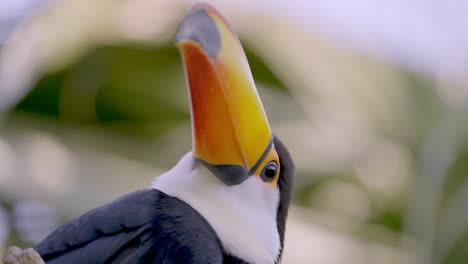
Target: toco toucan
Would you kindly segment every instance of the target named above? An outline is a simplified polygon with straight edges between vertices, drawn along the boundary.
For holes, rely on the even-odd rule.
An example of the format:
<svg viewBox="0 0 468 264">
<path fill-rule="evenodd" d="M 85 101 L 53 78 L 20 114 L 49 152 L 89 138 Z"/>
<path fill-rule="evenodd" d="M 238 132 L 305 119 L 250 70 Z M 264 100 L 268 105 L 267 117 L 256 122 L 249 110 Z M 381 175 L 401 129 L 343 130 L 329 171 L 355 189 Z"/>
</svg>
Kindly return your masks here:
<svg viewBox="0 0 468 264">
<path fill-rule="evenodd" d="M 249 65 L 239 39 L 219 11 L 207 4 L 197 4 L 186 15 L 177 29 L 175 44 L 181 54 L 190 96 L 192 132 L 192 151 L 183 156 L 174 167 L 156 178 L 150 187 L 129 193 L 107 204 L 92 210 L 57 229 L 34 248 L 47 263 L 196 263 L 200 264 L 237 263 L 270 264 L 279 262 L 283 251 L 286 220 L 290 201 L 294 167 L 292 160 L 286 148 L 272 132 L 253 80 Z"/>
</svg>

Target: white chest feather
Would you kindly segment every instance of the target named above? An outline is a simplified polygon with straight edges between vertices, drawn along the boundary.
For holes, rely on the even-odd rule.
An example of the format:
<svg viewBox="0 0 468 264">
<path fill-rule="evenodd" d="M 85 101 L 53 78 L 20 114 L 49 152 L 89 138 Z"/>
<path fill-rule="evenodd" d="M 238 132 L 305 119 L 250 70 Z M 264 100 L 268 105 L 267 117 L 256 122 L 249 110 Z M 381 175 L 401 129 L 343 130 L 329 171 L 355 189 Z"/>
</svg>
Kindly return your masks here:
<svg viewBox="0 0 468 264">
<path fill-rule="evenodd" d="M 279 193 L 278 189 L 268 187 L 257 177 L 250 177 L 241 184 L 233 186 L 228 186 L 223 183 L 202 166 L 192 171 L 192 155 L 188 152 L 174 168 L 158 177 L 153 183 L 152 187 L 172 196 L 179 198 L 189 204 L 205 218 L 216 232 L 227 252 L 232 255 L 237 256 L 253 264 L 271 264 L 275 262 L 280 249 L 280 244 L 276 221 L 276 216 L 279 199 Z"/>
</svg>

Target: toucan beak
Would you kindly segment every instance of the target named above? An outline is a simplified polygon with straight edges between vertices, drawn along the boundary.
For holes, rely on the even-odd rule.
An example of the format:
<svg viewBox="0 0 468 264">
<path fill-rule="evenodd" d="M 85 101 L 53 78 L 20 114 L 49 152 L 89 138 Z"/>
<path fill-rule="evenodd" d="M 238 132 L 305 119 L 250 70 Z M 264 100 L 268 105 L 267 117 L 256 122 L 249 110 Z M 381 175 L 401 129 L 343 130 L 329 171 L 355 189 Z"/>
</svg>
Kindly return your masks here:
<svg viewBox="0 0 468 264">
<path fill-rule="evenodd" d="M 220 180 L 229 185 L 240 184 L 258 169 L 264 158 L 271 150 L 273 136 L 266 115 L 255 86 L 247 59 L 239 40 L 222 15 L 214 8 L 206 4 L 198 4 L 185 16 L 177 31 L 176 38 L 176 45 L 181 53 L 190 94 L 193 141 L 193 154 L 196 160 L 208 167 Z"/>
</svg>

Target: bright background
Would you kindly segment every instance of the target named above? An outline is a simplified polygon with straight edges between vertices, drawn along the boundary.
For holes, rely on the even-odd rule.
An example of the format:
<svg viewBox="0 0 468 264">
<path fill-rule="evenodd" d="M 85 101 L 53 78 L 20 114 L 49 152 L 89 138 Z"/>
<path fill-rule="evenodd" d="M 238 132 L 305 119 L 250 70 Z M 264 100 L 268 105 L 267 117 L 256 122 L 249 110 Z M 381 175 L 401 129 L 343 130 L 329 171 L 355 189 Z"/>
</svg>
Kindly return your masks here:
<svg viewBox="0 0 468 264">
<path fill-rule="evenodd" d="M 219 0 L 211 2 L 228 18 L 244 44 L 258 88 L 274 131 L 290 149 L 297 166 L 293 205 L 288 223 L 283 263 L 357 264 L 366 263 L 465 263 L 468 258 L 468 104 L 468 33 L 467 1 L 403 0 L 374 0 L 252 1 Z M 180 58 L 172 42 L 177 24 L 194 1 L 130 0 L 1 0 L 0 6 L 0 257 L 9 245 L 29 246 L 35 244 L 60 224 L 128 192 L 148 186 L 153 178 L 174 165 L 191 147 L 188 101 Z"/>
</svg>

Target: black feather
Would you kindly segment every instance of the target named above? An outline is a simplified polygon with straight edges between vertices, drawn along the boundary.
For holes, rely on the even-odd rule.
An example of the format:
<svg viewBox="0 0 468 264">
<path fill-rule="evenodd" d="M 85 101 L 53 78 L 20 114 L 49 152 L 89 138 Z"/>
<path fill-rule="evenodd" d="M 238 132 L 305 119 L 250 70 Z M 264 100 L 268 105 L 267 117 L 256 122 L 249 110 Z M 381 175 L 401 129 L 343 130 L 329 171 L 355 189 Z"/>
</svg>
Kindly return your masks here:
<svg viewBox="0 0 468 264">
<path fill-rule="evenodd" d="M 292 194 L 293 182 L 293 178 L 295 171 L 295 166 L 293 161 L 285 145 L 274 135 L 274 145 L 279 157 L 280 161 L 280 174 L 278 182 L 278 187 L 280 191 L 280 199 L 278 207 L 277 216 L 277 226 L 281 245 L 280 252 L 278 257 L 278 261 L 280 260 L 282 255 L 284 244 L 284 240 L 286 224 L 287 217 Z"/>
<path fill-rule="evenodd" d="M 80 217 L 59 228 L 40 243 L 35 248 L 47 263 L 169 263 L 222 263 L 225 257 L 220 243 L 214 231 L 202 216 L 186 203 L 180 200 L 153 189 L 132 192 L 106 205 L 92 210 Z"/>
</svg>

